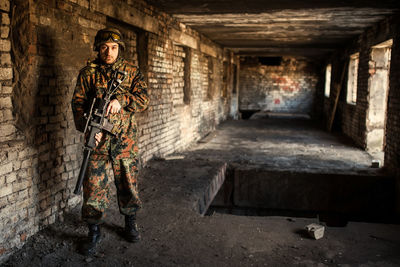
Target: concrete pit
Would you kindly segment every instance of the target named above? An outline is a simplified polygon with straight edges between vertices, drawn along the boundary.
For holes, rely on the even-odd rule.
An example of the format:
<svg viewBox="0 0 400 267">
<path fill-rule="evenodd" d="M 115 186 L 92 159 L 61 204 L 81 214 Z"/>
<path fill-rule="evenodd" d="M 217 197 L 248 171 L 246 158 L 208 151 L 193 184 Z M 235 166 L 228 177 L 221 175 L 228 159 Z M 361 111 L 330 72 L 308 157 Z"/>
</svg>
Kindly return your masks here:
<svg viewBox="0 0 400 267">
<path fill-rule="evenodd" d="M 210 205 L 207 215 L 217 212 L 248 216 L 279 216 L 314 217 L 330 225 L 345 225 L 348 220 L 374 222 L 395 223 L 395 178 L 378 172 L 374 173 L 345 174 L 312 172 L 263 169 L 259 167 L 237 166 L 228 166 L 225 180 L 216 196 Z"/>
</svg>

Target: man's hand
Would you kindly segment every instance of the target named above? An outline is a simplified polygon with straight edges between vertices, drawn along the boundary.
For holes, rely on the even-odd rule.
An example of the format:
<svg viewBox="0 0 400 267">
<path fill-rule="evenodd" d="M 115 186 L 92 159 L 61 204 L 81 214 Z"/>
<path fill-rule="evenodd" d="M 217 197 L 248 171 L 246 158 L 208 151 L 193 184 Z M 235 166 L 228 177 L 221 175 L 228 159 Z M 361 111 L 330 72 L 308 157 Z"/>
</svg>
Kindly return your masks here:
<svg viewBox="0 0 400 267">
<path fill-rule="evenodd" d="M 121 106 L 117 99 L 112 99 L 114 100 L 111 100 L 107 108 L 106 112 L 106 116 L 108 116 L 109 113 L 113 114 L 117 113 L 121 110 Z"/>
<path fill-rule="evenodd" d="M 96 134 L 95 137 L 95 142 L 96 148 L 97 146 L 100 142 L 102 138 L 103 134 L 104 133 L 100 132 Z"/>
</svg>

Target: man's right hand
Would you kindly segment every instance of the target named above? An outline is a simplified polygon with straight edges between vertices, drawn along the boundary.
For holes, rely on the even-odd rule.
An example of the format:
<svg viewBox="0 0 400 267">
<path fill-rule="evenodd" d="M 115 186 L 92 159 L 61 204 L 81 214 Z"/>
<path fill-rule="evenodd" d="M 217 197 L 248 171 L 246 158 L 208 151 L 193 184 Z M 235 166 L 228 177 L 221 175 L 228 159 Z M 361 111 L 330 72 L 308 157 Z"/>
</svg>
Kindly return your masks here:
<svg viewBox="0 0 400 267">
<path fill-rule="evenodd" d="M 121 105 L 118 101 L 117 99 L 113 99 L 109 104 L 106 111 L 106 116 L 108 116 L 108 114 L 114 114 L 119 113 L 121 109 Z"/>
<path fill-rule="evenodd" d="M 100 132 L 96 134 L 95 137 L 95 142 L 96 148 L 97 146 L 100 142 L 102 138 L 103 134 L 104 133 Z"/>
</svg>

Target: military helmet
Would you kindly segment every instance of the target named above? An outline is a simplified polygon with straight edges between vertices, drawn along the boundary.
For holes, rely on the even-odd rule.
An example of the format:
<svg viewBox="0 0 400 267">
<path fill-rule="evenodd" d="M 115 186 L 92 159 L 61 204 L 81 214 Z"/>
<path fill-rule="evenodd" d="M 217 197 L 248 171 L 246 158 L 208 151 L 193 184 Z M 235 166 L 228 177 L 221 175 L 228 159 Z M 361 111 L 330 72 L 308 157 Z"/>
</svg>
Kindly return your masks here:
<svg viewBox="0 0 400 267">
<path fill-rule="evenodd" d="M 125 48 L 125 44 L 122 39 L 122 35 L 120 31 L 118 29 L 114 28 L 105 28 L 98 31 L 95 37 L 94 46 L 94 51 L 99 51 L 99 47 L 103 44 L 107 42 L 113 42 L 118 43 L 124 50 Z"/>
</svg>

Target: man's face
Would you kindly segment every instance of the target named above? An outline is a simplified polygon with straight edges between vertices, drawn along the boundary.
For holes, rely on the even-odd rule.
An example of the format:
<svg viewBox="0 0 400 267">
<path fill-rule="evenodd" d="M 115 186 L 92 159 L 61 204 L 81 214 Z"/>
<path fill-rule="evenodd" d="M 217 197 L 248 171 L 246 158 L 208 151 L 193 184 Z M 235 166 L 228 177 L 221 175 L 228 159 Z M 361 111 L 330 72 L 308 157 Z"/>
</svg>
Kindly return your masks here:
<svg viewBox="0 0 400 267">
<path fill-rule="evenodd" d="M 107 64 L 111 64 L 115 62 L 118 56 L 119 50 L 119 46 L 117 43 L 113 42 L 108 42 L 103 44 L 102 44 L 99 49 L 99 51 L 100 59 Z"/>
</svg>

